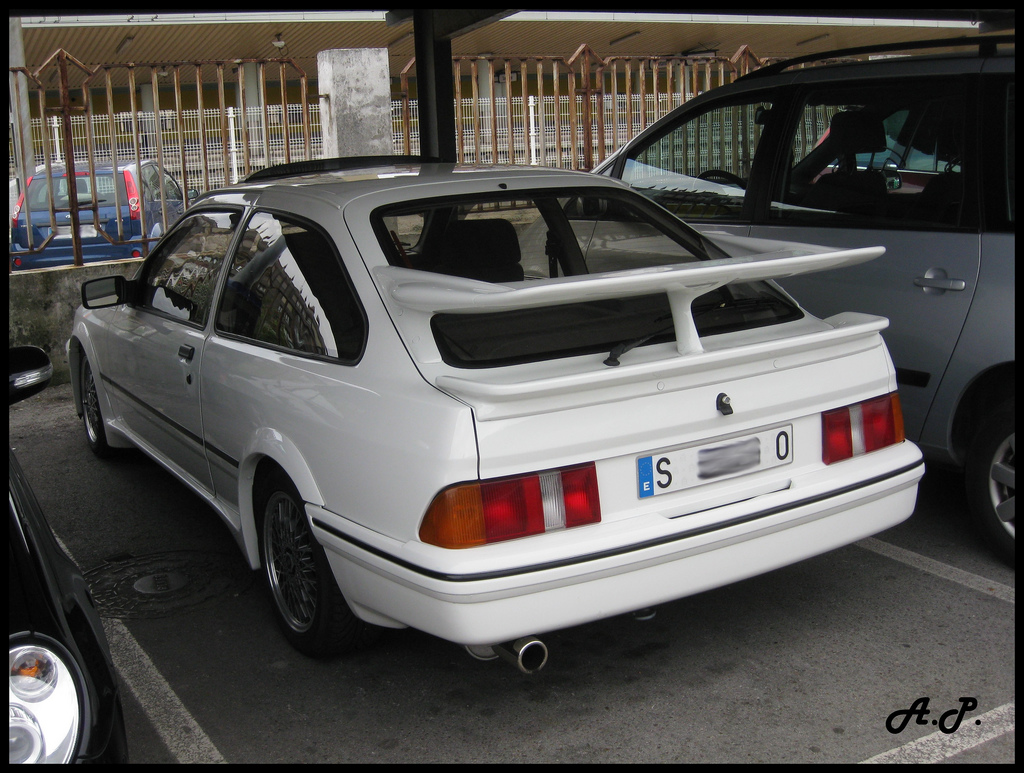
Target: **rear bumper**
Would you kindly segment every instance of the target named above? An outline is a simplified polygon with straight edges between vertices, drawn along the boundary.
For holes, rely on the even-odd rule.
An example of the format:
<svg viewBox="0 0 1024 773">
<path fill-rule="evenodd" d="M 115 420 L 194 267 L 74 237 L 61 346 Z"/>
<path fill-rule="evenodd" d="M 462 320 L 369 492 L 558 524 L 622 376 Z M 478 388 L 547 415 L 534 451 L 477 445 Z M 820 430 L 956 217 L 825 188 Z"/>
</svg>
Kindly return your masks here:
<svg viewBox="0 0 1024 773">
<path fill-rule="evenodd" d="M 586 555 L 509 570 L 458 575 L 424 568 L 390 554 L 337 528 L 335 516 L 310 506 L 315 533 L 325 548 L 339 585 L 356 613 L 373 623 L 397 626 L 407 625 L 460 644 L 486 645 L 585 623 L 674 600 L 764 573 L 860 540 L 904 521 L 913 511 L 924 467 L 918 449 L 907 443 L 901 466 L 827 495 L 797 498 L 789 491 L 758 498 L 762 507 L 730 519 L 713 529 L 687 529 L 686 518 L 667 519 L 676 532 Z"/>
<path fill-rule="evenodd" d="M 16 270 L 38 269 L 72 265 L 74 261 L 73 250 L 69 241 L 63 241 L 57 244 L 51 244 L 41 251 L 32 253 L 22 252 L 28 248 L 13 242 L 10 247 L 12 267 Z M 133 242 L 113 244 L 105 240 L 94 242 L 86 242 L 82 244 L 83 263 L 128 259 L 133 257 L 132 250 L 142 250 L 143 245 L 137 236 Z M 20 258 L 20 265 L 14 265 L 14 258 Z"/>
</svg>

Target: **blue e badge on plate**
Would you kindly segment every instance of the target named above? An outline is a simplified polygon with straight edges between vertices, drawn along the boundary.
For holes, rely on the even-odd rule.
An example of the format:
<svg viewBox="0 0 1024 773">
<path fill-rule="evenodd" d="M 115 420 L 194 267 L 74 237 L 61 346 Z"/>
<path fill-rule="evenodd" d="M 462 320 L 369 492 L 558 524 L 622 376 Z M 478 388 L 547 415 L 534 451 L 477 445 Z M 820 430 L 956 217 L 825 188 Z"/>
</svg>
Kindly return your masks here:
<svg viewBox="0 0 1024 773">
<path fill-rule="evenodd" d="M 637 459 L 638 496 L 641 498 L 649 497 L 654 495 L 653 456 L 648 456 Z"/>
</svg>

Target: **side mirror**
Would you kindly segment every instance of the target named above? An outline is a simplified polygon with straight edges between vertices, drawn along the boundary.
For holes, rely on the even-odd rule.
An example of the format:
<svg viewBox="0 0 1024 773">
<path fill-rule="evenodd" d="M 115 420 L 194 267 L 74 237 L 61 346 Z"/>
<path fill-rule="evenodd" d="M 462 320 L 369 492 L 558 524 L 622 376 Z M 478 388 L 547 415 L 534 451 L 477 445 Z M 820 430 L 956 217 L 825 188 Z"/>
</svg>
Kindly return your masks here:
<svg viewBox="0 0 1024 773">
<path fill-rule="evenodd" d="M 88 309 L 95 309 L 111 307 L 128 302 L 128 283 L 123 276 L 117 275 L 91 280 L 83 283 L 81 289 L 83 306 Z"/>
<path fill-rule="evenodd" d="M 38 347 L 23 346 L 9 348 L 9 405 L 16 403 L 41 391 L 49 384 L 53 374 L 52 365 L 46 353 Z"/>
</svg>

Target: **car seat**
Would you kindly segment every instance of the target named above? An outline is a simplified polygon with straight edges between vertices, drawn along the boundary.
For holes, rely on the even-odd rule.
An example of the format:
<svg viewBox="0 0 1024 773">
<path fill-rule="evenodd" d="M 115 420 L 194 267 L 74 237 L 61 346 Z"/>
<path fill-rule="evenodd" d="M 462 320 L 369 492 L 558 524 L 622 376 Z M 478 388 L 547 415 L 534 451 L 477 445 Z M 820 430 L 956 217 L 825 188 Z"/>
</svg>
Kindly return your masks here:
<svg viewBox="0 0 1024 773">
<path fill-rule="evenodd" d="M 858 170 L 856 154 L 883 152 L 887 150 L 885 130 L 881 120 L 874 115 L 863 111 L 841 111 L 833 116 L 826 141 L 838 160 L 836 167 L 829 173 L 822 175 L 815 185 L 810 188 L 801 205 L 811 208 L 863 214 L 879 214 L 884 205 L 887 190 L 885 178 L 879 170 Z"/>
<path fill-rule="evenodd" d="M 524 279 L 524 271 L 521 262 L 521 253 L 515 228 L 509 221 L 501 219 L 467 220 L 452 222 L 446 229 L 440 252 L 440 273 L 491 282 L 503 282 L 520 281 Z"/>
</svg>

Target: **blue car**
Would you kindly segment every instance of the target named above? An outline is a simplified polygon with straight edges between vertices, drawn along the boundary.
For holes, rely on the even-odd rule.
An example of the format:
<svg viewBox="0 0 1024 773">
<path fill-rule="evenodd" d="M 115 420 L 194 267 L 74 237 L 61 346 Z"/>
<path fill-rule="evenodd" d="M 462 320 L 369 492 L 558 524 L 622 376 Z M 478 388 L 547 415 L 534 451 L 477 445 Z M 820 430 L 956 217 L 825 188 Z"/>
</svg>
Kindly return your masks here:
<svg viewBox="0 0 1024 773">
<path fill-rule="evenodd" d="M 83 258 L 84 263 L 144 256 L 143 235 L 149 238 L 159 237 L 179 216 L 185 208 L 185 200 L 179 183 L 153 160 L 119 165 L 116 170 L 112 164 L 97 164 L 92 178 L 83 164 L 77 167 L 75 175 Z M 65 166 L 53 165 L 49 185 L 44 171 L 28 179 L 27 197 L 22 193 L 12 214 L 10 249 L 11 266 L 13 270 L 44 268 L 73 264 L 73 255 L 68 176 Z M 26 226 L 29 215 L 31 219 L 31 246 Z M 92 208 L 95 194 L 98 222 Z M 118 229 L 118 207 L 120 211 L 121 230 Z M 51 191 L 54 198 L 51 221 Z"/>
</svg>

